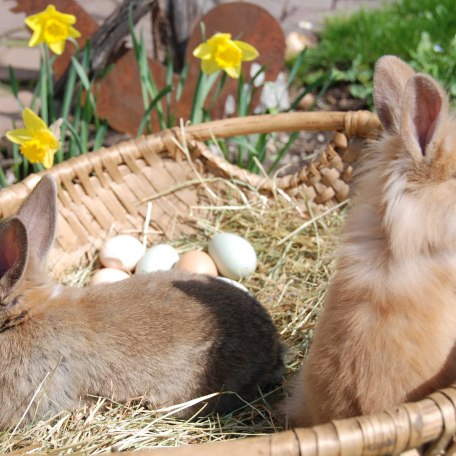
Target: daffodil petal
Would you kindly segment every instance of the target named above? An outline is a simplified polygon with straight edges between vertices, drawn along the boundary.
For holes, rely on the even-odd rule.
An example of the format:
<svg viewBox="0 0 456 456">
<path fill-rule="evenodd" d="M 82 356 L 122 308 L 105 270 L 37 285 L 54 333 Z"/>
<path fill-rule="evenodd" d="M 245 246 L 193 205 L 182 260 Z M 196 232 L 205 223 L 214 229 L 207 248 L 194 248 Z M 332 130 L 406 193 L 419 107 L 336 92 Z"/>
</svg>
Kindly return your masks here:
<svg viewBox="0 0 456 456">
<path fill-rule="evenodd" d="M 231 34 L 229 33 L 215 33 L 211 38 L 207 40 L 207 43 L 212 43 L 220 41 L 227 41 L 231 40 Z"/>
<path fill-rule="evenodd" d="M 27 130 L 36 131 L 43 129 L 46 129 L 47 127 L 46 123 L 29 108 L 25 108 L 22 114 L 23 121 Z"/>
<path fill-rule="evenodd" d="M 34 47 L 38 45 L 44 41 L 43 35 L 42 33 L 42 29 L 36 29 L 33 34 L 28 44 L 29 47 Z"/>
<path fill-rule="evenodd" d="M 44 168 L 47 169 L 51 168 L 54 162 L 54 152 L 50 152 L 46 153 L 41 162 Z"/>
<path fill-rule="evenodd" d="M 58 11 L 55 11 L 55 13 L 53 15 L 54 18 L 68 25 L 71 25 L 76 23 L 76 18 L 74 15 L 62 13 Z"/>
<path fill-rule="evenodd" d="M 37 27 L 41 22 L 41 19 L 40 14 L 36 14 L 31 16 L 26 17 L 24 20 L 25 24 L 29 27 L 33 29 Z"/>
<path fill-rule="evenodd" d="M 81 37 L 81 33 L 76 29 L 70 26 L 68 30 L 69 37 L 70 36 L 74 38 L 78 38 Z"/>
<path fill-rule="evenodd" d="M 22 129 L 16 129 L 6 132 L 6 137 L 12 142 L 17 144 L 21 144 L 26 141 L 30 140 L 33 138 L 30 134 L 29 130 L 25 128 L 20 128 Z"/>
<path fill-rule="evenodd" d="M 65 40 L 64 40 L 53 43 L 48 43 L 49 49 L 50 47 L 51 51 L 58 55 L 60 55 L 63 53 L 65 45 Z"/>
<path fill-rule="evenodd" d="M 241 41 L 234 41 L 235 44 L 239 47 L 242 52 L 242 60 L 245 61 L 250 61 L 256 59 L 259 55 L 259 53 L 256 48 L 249 44 L 245 42 Z"/>
<path fill-rule="evenodd" d="M 193 56 L 197 58 L 204 59 L 209 59 L 212 53 L 212 47 L 206 43 L 202 43 L 196 47 L 193 52 Z"/>
<path fill-rule="evenodd" d="M 221 69 L 219 65 L 214 61 L 214 60 L 211 59 L 207 60 L 202 60 L 201 65 L 201 69 L 204 73 L 209 74 L 213 73 Z"/>
<path fill-rule="evenodd" d="M 241 65 L 240 65 L 236 67 L 225 67 L 224 70 L 229 76 L 235 79 L 238 79 L 240 75 L 241 71 Z"/>
</svg>

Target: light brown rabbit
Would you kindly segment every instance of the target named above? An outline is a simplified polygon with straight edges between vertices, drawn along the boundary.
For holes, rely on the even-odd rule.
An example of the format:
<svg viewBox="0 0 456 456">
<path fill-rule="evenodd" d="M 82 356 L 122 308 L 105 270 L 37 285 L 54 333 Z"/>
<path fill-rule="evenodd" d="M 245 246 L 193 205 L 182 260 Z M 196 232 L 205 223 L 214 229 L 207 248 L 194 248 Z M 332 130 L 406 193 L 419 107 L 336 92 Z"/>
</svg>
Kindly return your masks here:
<svg viewBox="0 0 456 456">
<path fill-rule="evenodd" d="M 313 425 L 336 419 L 378 412 L 403 402 L 419 400 L 436 389 L 448 386 L 456 376 L 456 120 L 448 111 L 448 100 L 439 85 L 429 76 L 416 73 L 397 57 L 385 56 L 376 65 L 374 84 L 375 105 L 385 133 L 370 149 L 370 155 L 357 185 L 357 191 L 348 215 L 334 275 L 330 283 L 309 355 L 297 378 L 285 407 L 294 425 Z"/>
<path fill-rule="evenodd" d="M 234 392 L 246 400 L 258 394 L 258 387 L 265 387 L 280 380 L 282 373 L 282 347 L 270 317 L 262 306 L 246 292 L 215 278 L 176 271 L 139 275 L 120 282 L 84 288 L 63 287 L 52 282 L 45 271 L 45 260 L 54 238 L 56 215 L 56 187 L 52 177 L 44 176 L 27 199 L 17 215 L 0 224 L 0 428 L 4 429 L 17 423 L 23 415 L 26 422 L 76 407 L 90 395 L 103 396 L 119 401 L 142 397 L 154 407 L 168 406 L 222 390 Z M 242 402 L 236 394 L 225 394 L 215 399 L 205 410 L 224 412 L 236 407 Z M 187 416 L 196 410 L 188 408 L 182 415 Z"/>
</svg>

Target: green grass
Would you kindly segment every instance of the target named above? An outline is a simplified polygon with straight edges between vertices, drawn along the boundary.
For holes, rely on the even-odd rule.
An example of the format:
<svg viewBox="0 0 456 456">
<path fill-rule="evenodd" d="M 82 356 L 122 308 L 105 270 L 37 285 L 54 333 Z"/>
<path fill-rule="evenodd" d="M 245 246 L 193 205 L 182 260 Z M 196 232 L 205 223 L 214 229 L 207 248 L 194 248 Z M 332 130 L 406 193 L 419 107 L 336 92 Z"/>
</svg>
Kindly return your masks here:
<svg viewBox="0 0 456 456">
<path fill-rule="evenodd" d="M 382 8 L 373 10 L 361 10 L 349 16 L 336 15 L 328 18 L 320 35 L 321 40 L 317 48 L 309 49 L 299 72 L 300 80 L 308 84 L 325 73 L 332 72 L 333 81 L 345 81 L 355 86 L 355 91 L 364 88 L 359 93 L 362 97 L 368 95 L 371 88 L 373 66 L 378 58 L 386 54 L 397 55 L 407 61 L 417 70 L 427 72 L 441 81 L 446 88 L 451 90 L 453 96 L 456 96 L 456 87 L 454 83 L 456 48 L 455 40 L 456 28 L 456 0 L 400 0 L 384 4 Z"/>
</svg>

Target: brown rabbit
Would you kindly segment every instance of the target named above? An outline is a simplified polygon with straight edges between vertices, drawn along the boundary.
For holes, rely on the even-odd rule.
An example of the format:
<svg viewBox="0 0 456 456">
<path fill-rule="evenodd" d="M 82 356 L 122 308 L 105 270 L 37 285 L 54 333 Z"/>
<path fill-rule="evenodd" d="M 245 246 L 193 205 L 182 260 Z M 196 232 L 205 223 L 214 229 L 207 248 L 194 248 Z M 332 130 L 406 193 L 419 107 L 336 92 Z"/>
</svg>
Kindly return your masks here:
<svg viewBox="0 0 456 456">
<path fill-rule="evenodd" d="M 23 416 L 26 423 L 77 406 L 90 395 L 108 397 L 118 401 L 141 397 L 156 407 L 171 405 L 223 390 L 238 393 L 219 396 L 206 410 L 225 412 L 240 405 L 239 396 L 247 400 L 258 394 L 258 387 L 264 387 L 280 380 L 282 373 L 282 348 L 271 320 L 264 308 L 246 292 L 215 278 L 176 271 L 139 275 L 120 282 L 84 288 L 63 287 L 52 282 L 45 271 L 45 260 L 54 238 L 56 219 L 56 188 L 53 178 L 44 175 L 15 217 L 3 221 L 0 229 L 0 429 L 12 426 Z M 182 416 L 188 416 L 196 410 L 187 409 Z"/>
<path fill-rule="evenodd" d="M 377 412 L 406 401 L 417 401 L 438 388 L 449 386 L 456 376 L 456 119 L 448 113 L 448 100 L 439 85 L 429 76 L 416 73 L 397 57 L 385 56 L 376 65 L 374 84 L 375 105 L 385 133 L 369 150 L 370 155 L 358 182 L 356 194 L 349 212 L 338 256 L 335 274 L 331 280 L 309 355 L 297 378 L 285 407 L 294 425 L 313 425 L 336 419 Z"/>
</svg>

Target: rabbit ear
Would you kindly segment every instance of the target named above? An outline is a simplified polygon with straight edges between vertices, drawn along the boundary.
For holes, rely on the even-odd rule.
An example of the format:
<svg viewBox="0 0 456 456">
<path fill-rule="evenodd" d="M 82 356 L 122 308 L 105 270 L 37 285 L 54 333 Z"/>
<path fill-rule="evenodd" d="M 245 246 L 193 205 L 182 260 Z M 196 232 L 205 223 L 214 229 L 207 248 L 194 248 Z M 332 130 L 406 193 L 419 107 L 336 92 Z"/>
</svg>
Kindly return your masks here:
<svg viewBox="0 0 456 456">
<path fill-rule="evenodd" d="M 400 128 L 401 114 L 401 109 L 400 102 L 407 82 L 415 73 L 411 67 L 397 57 L 388 55 L 383 57 L 378 60 L 375 68 L 374 81 L 374 101 L 378 116 L 385 130 L 391 133 L 398 133 Z"/>
<path fill-rule="evenodd" d="M 7 292 L 20 280 L 25 270 L 28 257 L 28 251 L 27 232 L 25 227 L 21 220 L 16 217 L 3 222 L 0 226 L 0 285 L 2 289 Z"/>
<path fill-rule="evenodd" d="M 430 77 L 424 74 L 418 74 L 408 81 L 406 86 L 402 103 L 402 111 L 401 134 L 406 150 L 411 154 L 414 159 L 421 160 L 425 157 L 432 158 L 437 145 L 438 130 L 443 118 L 448 112 L 448 100 L 446 95 L 437 82 Z"/>
<path fill-rule="evenodd" d="M 56 185 L 53 175 L 44 175 L 20 208 L 18 216 L 25 226 L 28 234 L 30 253 L 34 253 L 39 260 L 44 260 L 54 240 L 56 223 Z"/>
</svg>

